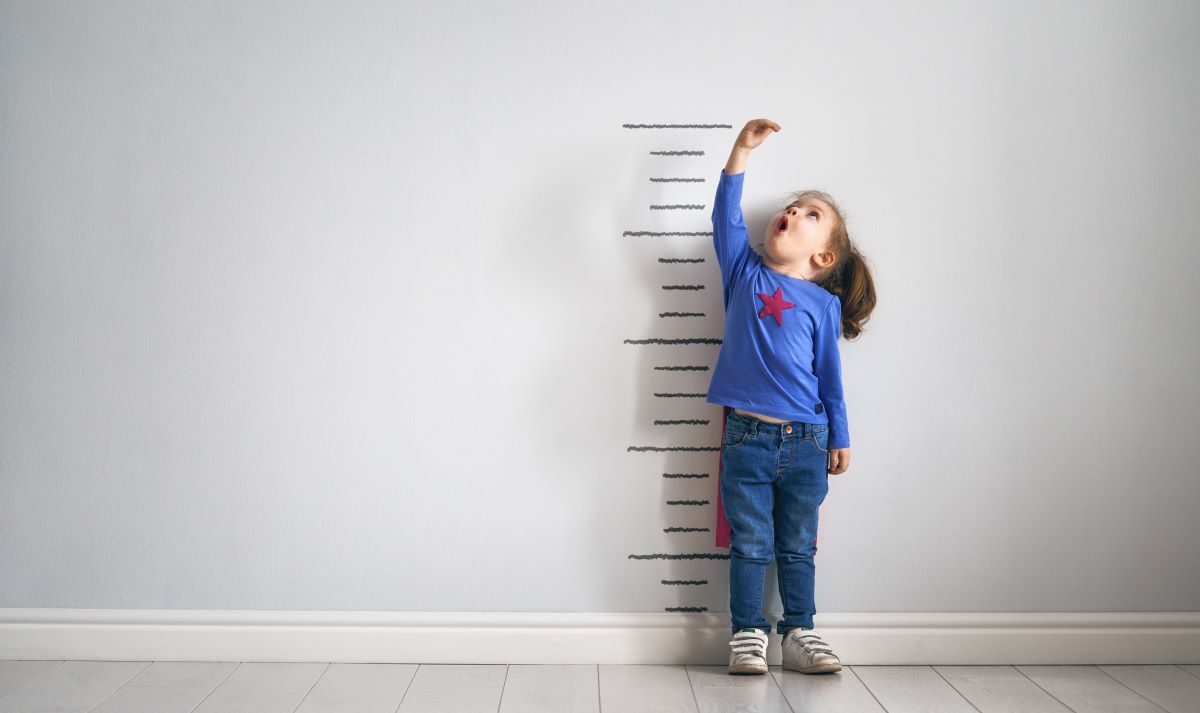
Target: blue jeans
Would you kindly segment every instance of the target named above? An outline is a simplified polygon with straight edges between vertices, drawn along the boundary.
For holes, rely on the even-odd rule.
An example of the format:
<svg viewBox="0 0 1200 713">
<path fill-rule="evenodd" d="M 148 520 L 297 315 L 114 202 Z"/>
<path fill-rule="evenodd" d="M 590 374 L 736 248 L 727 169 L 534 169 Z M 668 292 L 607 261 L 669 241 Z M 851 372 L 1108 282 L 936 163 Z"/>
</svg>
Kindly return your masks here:
<svg viewBox="0 0 1200 713">
<path fill-rule="evenodd" d="M 816 539 L 819 507 L 828 493 L 828 425 L 797 422 L 776 424 L 732 411 L 727 415 L 722 444 L 721 495 L 730 532 L 730 611 L 733 634 L 745 627 L 758 628 L 769 634 L 771 626 L 761 611 L 767 564 L 775 560 L 784 615 L 776 627 L 780 635 L 795 627 L 813 628 Z"/>
</svg>

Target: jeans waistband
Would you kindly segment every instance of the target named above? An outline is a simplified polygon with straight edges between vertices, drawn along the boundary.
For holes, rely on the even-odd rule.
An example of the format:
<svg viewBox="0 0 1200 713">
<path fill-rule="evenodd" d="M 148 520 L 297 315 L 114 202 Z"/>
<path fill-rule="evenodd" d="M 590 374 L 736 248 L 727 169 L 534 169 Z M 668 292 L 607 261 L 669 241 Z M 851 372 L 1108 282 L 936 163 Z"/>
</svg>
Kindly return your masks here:
<svg viewBox="0 0 1200 713">
<path fill-rule="evenodd" d="M 814 432 L 818 430 L 827 430 L 829 424 L 815 424 L 797 421 L 790 421 L 782 423 L 777 423 L 766 421 L 731 410 L 727 416 L 727 422 L 740 423 L 752 436 L 761 433 L 785 437 L 796 437 L 811 438 Z"/>
</svg>

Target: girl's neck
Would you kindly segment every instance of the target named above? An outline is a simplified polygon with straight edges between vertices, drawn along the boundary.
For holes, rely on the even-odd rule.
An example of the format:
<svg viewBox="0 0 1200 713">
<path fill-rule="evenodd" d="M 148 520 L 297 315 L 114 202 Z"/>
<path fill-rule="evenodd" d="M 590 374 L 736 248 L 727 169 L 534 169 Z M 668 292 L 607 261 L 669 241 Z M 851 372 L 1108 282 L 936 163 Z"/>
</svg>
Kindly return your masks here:
<svg viewBox="0 0 1200 713">
<path fill-rule="evenodd" d="M 793 278 L 811 281 L 811 276 L 805 273 L 802 267 L 792 267 L 775 263 L 768 258 L 764 257 L 763 261 L 766 266 L 772 270 Z"/>
</svg>

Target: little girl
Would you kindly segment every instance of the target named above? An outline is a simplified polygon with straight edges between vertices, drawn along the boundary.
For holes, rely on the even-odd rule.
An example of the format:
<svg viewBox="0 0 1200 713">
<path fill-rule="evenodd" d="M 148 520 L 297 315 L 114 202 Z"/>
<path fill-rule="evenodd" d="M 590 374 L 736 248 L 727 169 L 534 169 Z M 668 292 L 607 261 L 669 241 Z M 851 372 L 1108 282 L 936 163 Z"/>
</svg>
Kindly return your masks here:
<svg viewBox="0 0 1200 713">
<path fill-rule="evenodd" d="M 842 384 L 838 337 L 857 338 L 875 305 L 875 289 L 868 266 L 849 238 L 841 213 L 830 196 L 820 191 L 804 191 L 768 221 L 761 258 L 750 246 L 740 206 L 746 158 L 779 124 L 758 118 L 742 128 L 719 180 L 712 215 L 715 249 L 722 276 L 725 312 L 724 336 L 706 399 L 724 407 L 717 505 L 717 546 L 730 546 L 731 673 L 767 673 L 766 648 L 771 625 L 761 614 L 766 566 L 775 559 L 784 614 L 776 629 L 783 637 L 783 668 L 808 673 L 841 671 L 841 662 L 813 628 L 816 538 L 819 508 L 828 491 L 828 474 L 844 474 L 850 463 L 850 443 Z"/>
</svg>

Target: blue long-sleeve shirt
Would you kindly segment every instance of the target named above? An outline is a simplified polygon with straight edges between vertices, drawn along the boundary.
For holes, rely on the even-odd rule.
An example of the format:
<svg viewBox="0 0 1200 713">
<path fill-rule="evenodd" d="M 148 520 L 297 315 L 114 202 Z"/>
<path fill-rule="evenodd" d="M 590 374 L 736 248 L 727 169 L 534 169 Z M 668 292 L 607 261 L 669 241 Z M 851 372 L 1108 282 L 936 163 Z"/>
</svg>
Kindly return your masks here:
<svg viewBox="0 0 1200 713">
<path fill-rule="evenodd" d="M 767 267 L 750 245 L 740 206 L 745 172 L 731 175 L 721 172 L 712 213 L 715 250 L 722 276 L 725 311 L 724 337 L 707 393 L 706 401 L 792 421 L 829 424 L 828 448 L 848 448 L 850 444 L 842 382 L 838 340 L 841 335 L 841 303 L 836 296 L 813 282 L 785 275 Z"/>
</svg>

